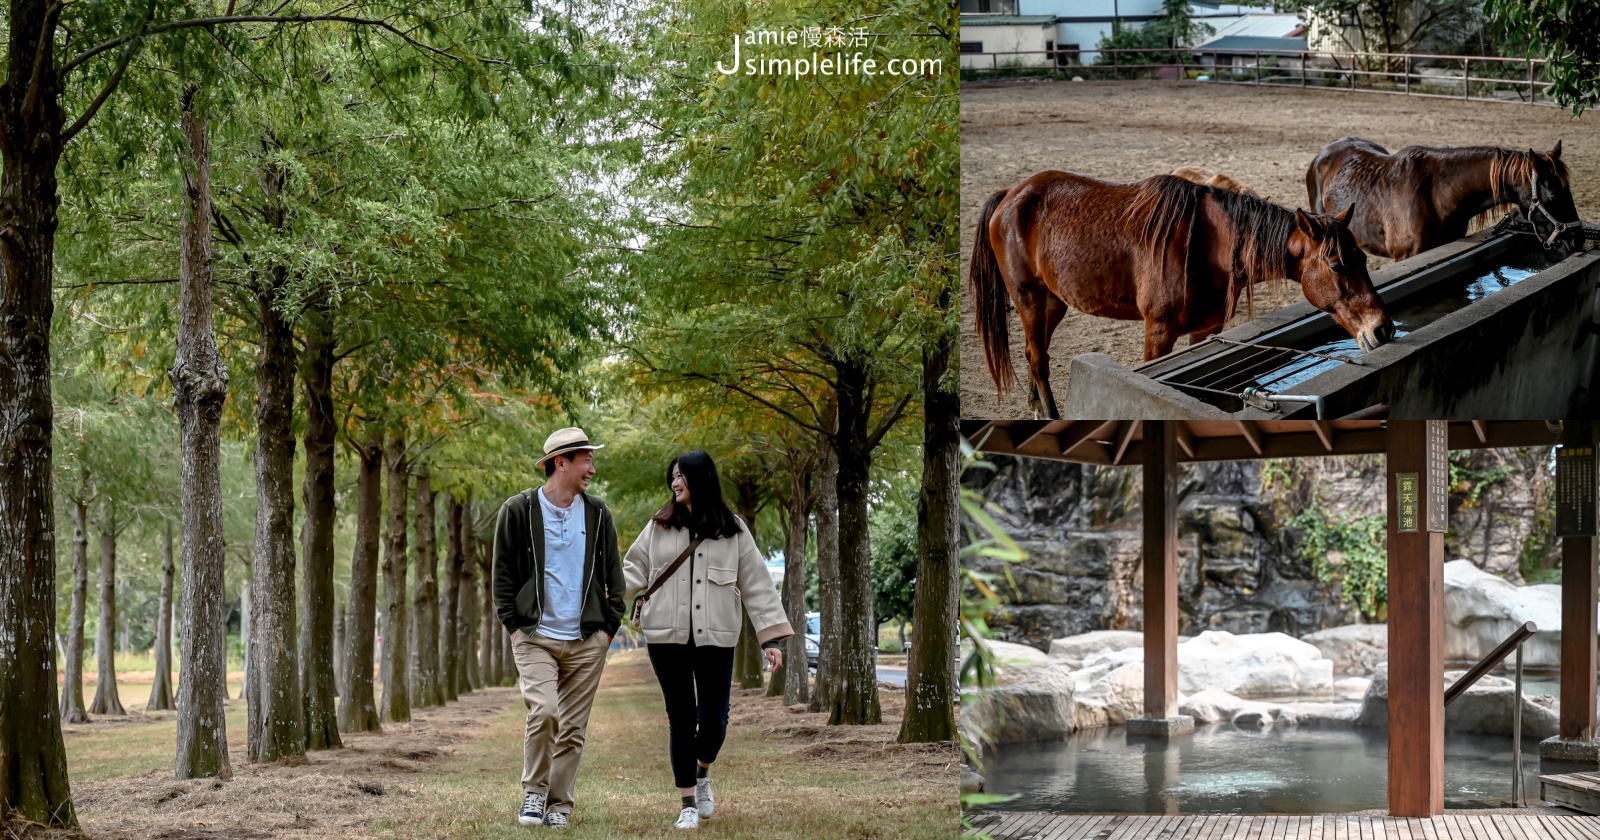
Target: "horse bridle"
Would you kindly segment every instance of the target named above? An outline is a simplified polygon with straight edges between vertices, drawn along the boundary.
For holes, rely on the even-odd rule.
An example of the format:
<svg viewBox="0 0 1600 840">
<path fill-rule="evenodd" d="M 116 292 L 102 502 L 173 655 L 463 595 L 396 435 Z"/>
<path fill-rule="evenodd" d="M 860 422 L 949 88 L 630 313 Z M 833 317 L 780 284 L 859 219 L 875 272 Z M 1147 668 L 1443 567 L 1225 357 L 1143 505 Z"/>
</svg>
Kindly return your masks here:
<svg viewBox="0 0 1600 840">
<path fill-rule="evenodd" d="M 1525 212 L 1529 224 L 1533 229 L 1534 238 L 1538 239 L 1537 224 L 1534 217 L 1535 212 L 1542 213 L 1552 226 L 1552 233 L 1540 242 L 1546 250 L 1553 248 L 1555 242 L 1569 230 L 1582 227 L 1583 221 L 1561 222 L 1555 218 L 1539 199 L 1537 187 L 1537 175 L 1531 179 L 1530 191 L 1532 200 Z"/>
</svg>

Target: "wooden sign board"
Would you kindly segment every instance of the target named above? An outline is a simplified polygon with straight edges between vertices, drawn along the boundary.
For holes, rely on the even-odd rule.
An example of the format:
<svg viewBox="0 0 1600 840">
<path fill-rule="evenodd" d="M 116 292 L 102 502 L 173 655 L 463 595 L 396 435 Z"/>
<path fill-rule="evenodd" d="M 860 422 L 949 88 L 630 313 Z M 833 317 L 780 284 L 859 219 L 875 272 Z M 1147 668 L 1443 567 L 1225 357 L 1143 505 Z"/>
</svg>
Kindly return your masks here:
<svg viewBox="0 0 1600 840">
<path fill-rule="evenodd" d="M 1427 477 L 1425 506 L 1426 512 L 1426 531 L 1433 533 L 1446 533 L 1448 529 L 1448 497 L 1449 475 L 1447 432 L 1447 421 L 1428 421 L 1426 427 L 1427 454 L 1426 461 Z"/>
<path fill-rule="evenodd" d="M 1559 447 L 1556 466 L 1556 532 L 1558 536 L 1596 536 L 1596 476 L 1594 447 L 1588 444 Z"/>
<path fill-rule="evenodd" d="M 1397 513 L 1396 530 L 1401 533 L 1413 533 L 1419 531 L 1420 487 L 1418 473 L 1396 473 L 1396 509 Z"/>
</svg>

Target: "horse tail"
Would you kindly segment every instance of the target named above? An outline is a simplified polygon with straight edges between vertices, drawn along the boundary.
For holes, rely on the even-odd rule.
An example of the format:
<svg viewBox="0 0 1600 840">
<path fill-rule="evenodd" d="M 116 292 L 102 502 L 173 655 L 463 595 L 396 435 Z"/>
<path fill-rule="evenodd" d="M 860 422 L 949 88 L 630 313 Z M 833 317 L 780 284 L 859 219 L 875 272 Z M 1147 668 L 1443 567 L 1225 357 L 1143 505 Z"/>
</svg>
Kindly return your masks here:
<svg viewBox="0 0 1600 840">
<path fill-rule="evenodd" d="M 990 240 L 990 223 L 994 212 L 1007 196 L 1009 191 L 1001 190 L 991 195 L 983 207 L 977 228 L 969 272 L 975 306 L 974 320 L 977 334 L 983 346 L 989 370 L 1002 400 L 1014 382 L 1014 373 L 1010 355 L 1003 279 L 1000 275 L 998 262 Z"/>
</svg>

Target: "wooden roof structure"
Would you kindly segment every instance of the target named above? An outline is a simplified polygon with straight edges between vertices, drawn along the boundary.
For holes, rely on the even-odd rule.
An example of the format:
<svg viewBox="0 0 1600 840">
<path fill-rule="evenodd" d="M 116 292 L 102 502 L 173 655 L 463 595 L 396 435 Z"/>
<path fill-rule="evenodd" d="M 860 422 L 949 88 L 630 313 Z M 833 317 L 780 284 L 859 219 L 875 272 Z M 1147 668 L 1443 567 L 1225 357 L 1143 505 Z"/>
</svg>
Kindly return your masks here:
<svg viewBox="0 0 1600 840">
<path fill-rule="evenodd" d="M 1388 420 L 1302 420 L 1254 421 L 1194 420 L 1174 422 L 1178 462 L 1192 462 L 1385 453 Z M 1145 421 L 962 420 L 962 433 L 982 452 L 1107 466 L 1138 465 L 1142 460 Z M 1450 450 L 1556 445 L 1561 441 L 1561 422 L 1464 420 L 1449 421 L 1447 437 Z"/>
</svg>

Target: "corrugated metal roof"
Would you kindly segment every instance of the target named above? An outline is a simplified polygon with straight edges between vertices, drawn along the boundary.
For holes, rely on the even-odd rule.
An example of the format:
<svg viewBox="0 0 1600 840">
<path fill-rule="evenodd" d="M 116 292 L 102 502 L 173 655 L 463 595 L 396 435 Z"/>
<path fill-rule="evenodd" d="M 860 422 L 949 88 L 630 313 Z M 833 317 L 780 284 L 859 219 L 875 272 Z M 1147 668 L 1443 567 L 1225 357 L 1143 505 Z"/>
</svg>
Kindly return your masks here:
<svg viewBox="0 0 1600 840">
<path fill-rule="evenodd" d="M 1304 51 L 1308 49 L 1306 38 L 1239 36 L 1226 36 L 1221 38 L 1215 38 L 1195 48 L 1196 52 L 1216 53 L 1221 52 L 1237 53 L 1263 51 Z"/>
<path fill-rule="evenodd" d="M 1033 25 L 1042 27 L 1055 24 L 1056 16 L 1049 15 L 1015 16 L 993 15 L 961 15 L 960 22 L 962 27 L 981 26 L 1024 25 Z"/>
<path fill-rule="evenodd" d="M 1283 37 L 1290 36 L 1301 24 L 1299 16 L 1294 14 L 1249 14 L 1217 30 L 1208 42 L 1230 36 L 1250 36 Z"/>
</svg>

